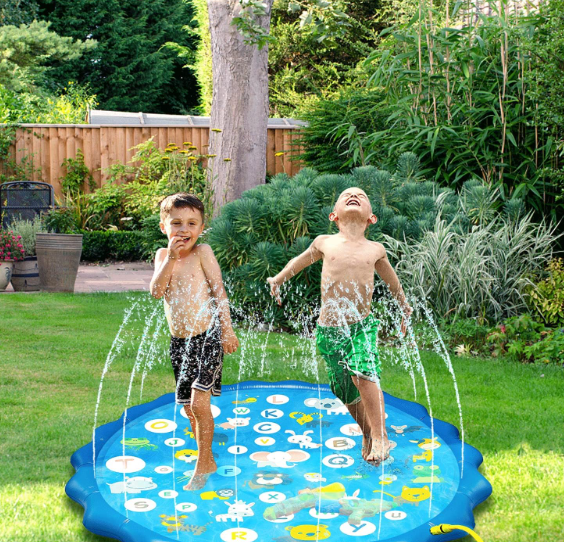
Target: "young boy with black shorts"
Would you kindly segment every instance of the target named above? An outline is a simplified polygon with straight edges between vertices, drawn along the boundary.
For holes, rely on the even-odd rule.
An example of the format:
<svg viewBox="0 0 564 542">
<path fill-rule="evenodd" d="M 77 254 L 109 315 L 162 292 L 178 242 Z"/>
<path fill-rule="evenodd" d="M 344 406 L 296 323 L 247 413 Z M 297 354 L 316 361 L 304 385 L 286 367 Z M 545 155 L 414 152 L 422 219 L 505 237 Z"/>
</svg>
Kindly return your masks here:
<svg viewBox="0 0 564 542">
<path fill-rule="evenodd" d="M 183 405 L 190 422 L 198 446 L 198 457 L 193 477 L 183 489 L 196 491 L 204 486 L 208 478 L 217 468 L 212 452 L 214 424 L 210 403 L 211 395 L 220 396 L 223 359 L 223 353 L 232 354 L 240 345 L 232 327 L 228 301 L 218 263 L 209 245 L 196 243 L 204 228 L 204 205 L 197 197 L 186 193 L 177 193 L 161 201 L 160 228 L 168 237 L 168 247 L 157 250 L 155 258 L 155 270 L 150 286 L 151 294 L 158 299 L 164 297 L 165 310 L 171 334 L 170 354 L 176 381 L 176 403 Z"/>
<path fill-rule="evenodd" d="M 279 286 L 308 266 L 322 258 L 323 262 L 321 281 L 321 297 L 322 303 L 316 331 L 318 349 L 325 361 L 332 391 L 345 404 L 363 432 L 363 458 L 376 465 L 386 460 L 393 445 L 388 438 L 385 426 L 385 414 L 383 394 L 379 384 L 381 369 L 377 348 L 377 335 L 379 322 L 371 312 L 371 304 L 374 287 L 374 272 L 378 273 L 399 303 L 404 316 L 401 326 L 402 333 L 406 332 L 406 322 L 412 311 L 406 300 L 400 283 L 388 259 L 383 245 L 366 239 L 365 232 L 368 226 L 377 222 L 366 193 L 359 188 L 353 187 L 341 193 L 328 219 L 337 223 L 339 232 L 333 235 L 319 235 L 306 251 L 291 260 L 277 276 L 268 278 L 272 294 L 280 304 Z"/>
</svg>

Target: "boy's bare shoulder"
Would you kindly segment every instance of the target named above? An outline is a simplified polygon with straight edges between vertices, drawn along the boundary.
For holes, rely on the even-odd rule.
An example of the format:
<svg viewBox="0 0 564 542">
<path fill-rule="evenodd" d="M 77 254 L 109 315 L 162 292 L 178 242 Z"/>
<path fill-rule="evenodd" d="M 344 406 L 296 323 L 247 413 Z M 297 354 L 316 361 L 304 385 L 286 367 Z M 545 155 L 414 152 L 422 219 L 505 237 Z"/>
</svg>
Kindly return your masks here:
<svg viewBox="0 0 564 542">
<path fill-rule="evenodd" d="M 154 262 L 155 260 L 155 264 L 160 263 L 166 256 L 168 248 L 159 248 L 156 252 Z"/>
<path fill-rule="evenodd" d="M 193 252 L 198 255 L 201 260 L 208 260 L 215 257 L 213 250 L 210 245 L 206 244 L 199 244 L 194 247 Z"/>
<path fill-rule="evenodd" d="M 375 241 L 369 241 L 372 246 L 376 249 L 377 256 L 377 260 L 387 257 L 387 254 L 385 248 L 383 244 Z"/>
</svg>

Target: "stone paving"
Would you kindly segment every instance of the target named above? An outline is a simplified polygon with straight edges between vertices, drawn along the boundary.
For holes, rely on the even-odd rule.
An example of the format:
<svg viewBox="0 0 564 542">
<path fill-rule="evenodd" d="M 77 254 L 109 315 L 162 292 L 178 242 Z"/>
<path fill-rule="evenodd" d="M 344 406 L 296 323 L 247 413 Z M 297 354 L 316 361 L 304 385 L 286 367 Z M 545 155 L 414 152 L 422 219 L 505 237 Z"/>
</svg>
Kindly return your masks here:
<svg viewBox="0 0 564 542">
<path fill-rule="evenodd" d="M 85 265 L 80 265 L 75 285 L 75 293 L 110 292 L 121 292 L 133 290 L 144 290 L 148 291 L 151 278 L 153 274 L 153 265 L 146 262 L 126 262 L 128 263 Z M 14 292 L 11 283 L 6 290 L 6 293 Z"/>
</svg>

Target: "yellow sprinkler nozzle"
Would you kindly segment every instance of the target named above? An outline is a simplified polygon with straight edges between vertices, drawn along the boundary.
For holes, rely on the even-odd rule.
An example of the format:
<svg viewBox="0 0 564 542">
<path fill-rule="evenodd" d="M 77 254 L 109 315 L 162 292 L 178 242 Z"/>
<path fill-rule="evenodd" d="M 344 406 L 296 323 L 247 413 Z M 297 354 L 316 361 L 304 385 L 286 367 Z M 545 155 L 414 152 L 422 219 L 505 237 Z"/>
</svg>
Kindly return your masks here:
<svg viewBox="0 0 564 542">
<path fill-rule="evenodd" d="M 439 525 L 431 527 L 430 531 L 432 535 L 437 535 L 449 533 L 455 530 L 461 530 L 469 534 L 478 542 L 483 542 L 482 538 L 478 535 L 471 529 L 465 526 L 461 525 L 439 524 Z"/>
</svg>

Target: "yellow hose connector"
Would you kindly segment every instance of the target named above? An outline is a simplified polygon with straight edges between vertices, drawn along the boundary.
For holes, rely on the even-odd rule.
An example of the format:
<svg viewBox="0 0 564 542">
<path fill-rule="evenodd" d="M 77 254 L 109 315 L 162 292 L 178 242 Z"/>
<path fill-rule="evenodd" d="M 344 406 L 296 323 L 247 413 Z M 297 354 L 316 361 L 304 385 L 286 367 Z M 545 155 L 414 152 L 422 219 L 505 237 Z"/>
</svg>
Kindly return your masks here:
<svg viewBox="0 0 564 542">
<path fill-rule="evenodd" d="M 483 542 L 483 539 L 478 535 L 471 529 L 465 526 L 461 525 L 439 524 L 441 525 L 433 526 L 430 530 L 431 534 L 436 535 L 449 533 L 455 530 L 461 530 L 469 534 L 478 542 Z"/>
</svg>

